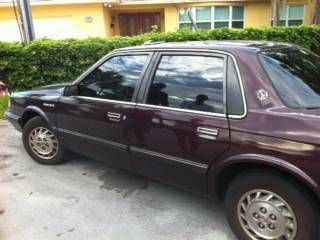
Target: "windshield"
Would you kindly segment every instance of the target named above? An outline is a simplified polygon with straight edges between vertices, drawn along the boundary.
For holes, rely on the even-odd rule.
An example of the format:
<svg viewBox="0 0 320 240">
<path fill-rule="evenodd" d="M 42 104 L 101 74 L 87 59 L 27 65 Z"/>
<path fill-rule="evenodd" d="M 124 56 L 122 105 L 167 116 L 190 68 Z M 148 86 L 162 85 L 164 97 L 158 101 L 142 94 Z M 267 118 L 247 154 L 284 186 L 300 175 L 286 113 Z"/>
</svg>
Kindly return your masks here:
<svg viewBox="0 0 320 240">
<path fill-rule="evenodd" d="M 300 48 L 292 48 L 275 49 L 261 52 L 259 56 L 262 64 L 269 76 L 275 88 L 283 102 L 289 107 L 294 108 L 320 108 L 320 57 L 307 50 Z"/>
</svg>

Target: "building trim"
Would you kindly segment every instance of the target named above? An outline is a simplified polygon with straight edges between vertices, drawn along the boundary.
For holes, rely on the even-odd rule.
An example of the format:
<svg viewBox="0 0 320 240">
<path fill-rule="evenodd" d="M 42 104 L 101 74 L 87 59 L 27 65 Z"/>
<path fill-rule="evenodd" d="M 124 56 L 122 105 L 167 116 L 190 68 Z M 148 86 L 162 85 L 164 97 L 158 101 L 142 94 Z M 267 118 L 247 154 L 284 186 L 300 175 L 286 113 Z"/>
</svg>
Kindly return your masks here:
<svg viewBox="0 0 320 240">
<path fill-rule="evenodd" d="M 93 0 L 72 0 L 74 1 L 66 0 L 53 0 L 49 1 L 45 0 L 31 0 L 31 5 L 34 6 L 41 6 L 58 5 L 62 5 L 85 4 L 91 4 L 100 3 L 106 5 L 104 6 L 113 5 L 117 6 L 119 5 L 123 6 L 130 5 L 145 5 L 168 4 L 174 4 L 195 3 L 201 3 L 234 2 L 242 2 L 255 1 L 253 0 L 218 0 L 220 1 L 214 0 L 154 0 L 150 1 L 144 0 Z M 8 0 L 0 0 L 0 7 L 12 7 L 12 2 Z"/>
</svg>

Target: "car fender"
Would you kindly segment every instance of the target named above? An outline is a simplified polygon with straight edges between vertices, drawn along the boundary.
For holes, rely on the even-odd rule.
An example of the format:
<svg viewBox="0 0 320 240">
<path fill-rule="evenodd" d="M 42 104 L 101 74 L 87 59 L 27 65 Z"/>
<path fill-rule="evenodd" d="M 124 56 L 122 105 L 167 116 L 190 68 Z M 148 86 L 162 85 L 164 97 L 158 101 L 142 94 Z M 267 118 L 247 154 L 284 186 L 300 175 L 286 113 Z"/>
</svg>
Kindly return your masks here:
<svg viewBox="0 0 320 240">
<path fill-rule="evenodd" d="M 292 176 L 304 183 L 311 190 L 316 194 L 320 200 L 320 195 L 319 188 L 318 184 L 305 172 L 301 169 L 285 160 L 272 156 L 265 155 L 261 154 L 240 154 L 238 155 L 231 156 L 216 162 L 212 164 L 208 172 L 207 178 L 208 186 L 208 191 L 209 195 L 217 194 L 216 184 L 214 183 L 218 181 L 218 179 L 221 172 L 229 167 L 234 166 L 237 164 L 251 164 L 259 166 L 263 166 L 271 168 L 283 172 Z"/>
<path fill-rule="evenodd" d="M 36 106 L 32 105 L 31 106 L 27 106 L 24 110 L 22 114 L 21 120 L 22 122 L 22 120 L 25 115 L 26 114 L 31 112 L 35 113 L 40 116 L 46 121 L 49 126 L 55 130 L 55 129 L 52 124 L 47 115 L 42 109 Z"/>
</svg>

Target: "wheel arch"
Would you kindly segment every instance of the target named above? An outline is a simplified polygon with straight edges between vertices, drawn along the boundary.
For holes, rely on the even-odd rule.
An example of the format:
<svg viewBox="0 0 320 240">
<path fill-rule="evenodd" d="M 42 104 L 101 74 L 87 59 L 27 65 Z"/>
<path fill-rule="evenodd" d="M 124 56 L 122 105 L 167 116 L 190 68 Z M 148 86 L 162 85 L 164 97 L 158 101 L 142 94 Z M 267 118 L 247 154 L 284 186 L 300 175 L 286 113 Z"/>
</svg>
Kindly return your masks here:
<svg viewBox="0 0 320 240">
<path fill-rule="evenodd" d="M 285 176 L 291 180 L 301 185 L 312 197 L 316 201 L 320 204 L 320 193 L 318 190 L 318 186 L 314 180 L 308 175 L 304 171 L 288 162 L 274 157 L 262 155 L 254 154 L 243 154 L 243 155 L 231 157 L 221 162 L 217 166 L 212 166 L 209 171 L 207 179 L 208 181 L 208 192 L 210 196 L 213 196 L 219 200 L 223 200 L 226 191 L 228 186 L 235 177 L 239 174 L 245 171 L 256 169 L 267 170 L 275 172 Z"/>
<path fill-rule="evenodd" d="M 25 108 L 21 117 L 20 122 L 21 127 L 23 128 L 26 123 L 32 118 L 38 116 L 42 117 L 47 123 L 49 123 L 49 119 L 48 118 L 43 110 L 36 106 L 29 106 Z"/>
</svg>

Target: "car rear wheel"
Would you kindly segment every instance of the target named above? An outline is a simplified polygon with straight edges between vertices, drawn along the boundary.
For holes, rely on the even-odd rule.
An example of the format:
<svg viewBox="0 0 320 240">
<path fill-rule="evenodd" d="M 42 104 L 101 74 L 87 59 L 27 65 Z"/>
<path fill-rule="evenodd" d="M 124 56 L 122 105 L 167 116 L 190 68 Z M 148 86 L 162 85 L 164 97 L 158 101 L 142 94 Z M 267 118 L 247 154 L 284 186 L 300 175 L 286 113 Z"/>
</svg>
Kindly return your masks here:
<svg viewBox="0 0 320 240">
<path fill-rule="evenodd" d="M 41 117 L 37 116 L 29 120 L 25 125 L 23 129 L 23 140 L 24 146 L 29 155 L 35 160 L 39 163 L 49 165 L 61 163 L 63 160 L 63 147 L 60 143 L 59 139 L 55 133 Z"/>
<path fill-rule="evenodd" d="M 241 174 L 233 180 L 228 189 L 226 194 L 225 203 L 228 220 L 233 230 L 240 240 L 313 240 L 318 239 L 318 210 L 311 198 L 298 184 L 295 184 L 284 176 L 266 171 L 261 171 L 255 172 L 252 171 Z"/>
</svg>

